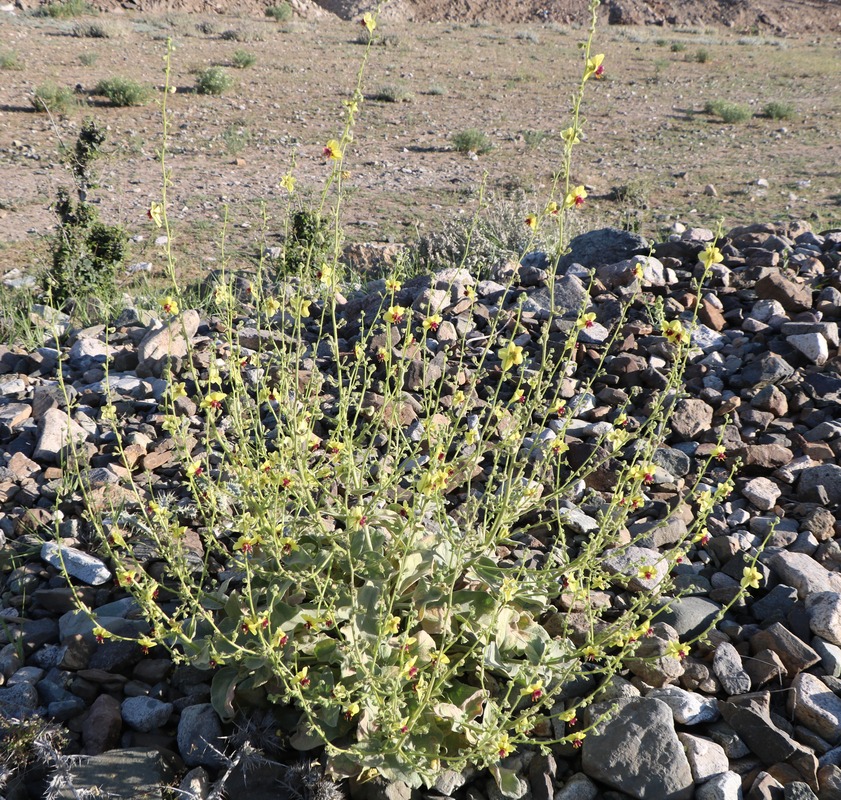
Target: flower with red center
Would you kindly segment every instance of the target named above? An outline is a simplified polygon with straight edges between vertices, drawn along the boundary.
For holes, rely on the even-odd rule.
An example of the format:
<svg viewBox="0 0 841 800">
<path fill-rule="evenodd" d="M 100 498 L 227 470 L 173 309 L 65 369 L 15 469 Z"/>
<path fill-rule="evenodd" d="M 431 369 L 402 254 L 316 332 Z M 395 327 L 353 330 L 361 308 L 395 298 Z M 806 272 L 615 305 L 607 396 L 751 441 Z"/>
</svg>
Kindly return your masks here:
<svg viewBox="0 0 841 800">
<path fill-rule="evenodd" d="M 323 155 L 332 160 L 341 160 L 342 156 L 341 148 L 339 142 L 334 139 L 328 141 L 323 149 Z"/>
<path fill-rule="evenodd" d="M 572 746 L 577 749 L 582 748 L 584 737 L 585 739 L 585 734 L 581 733 L 576 733 L 572 740 Z"/>
<path fill-rule="evenodd" d="M 584 186 L 582 184 L 571 189 L 564 198 L 564 208 L 568 209 L 581 206 L 588 195 Z"/>
<path fill-rule="evenodd" d="M 638 577 L 645 580 L 651 580 L 656 577 L 656 570 L 651 566 L 646 565 L 640 568 L 638 572 Z"/>
<path fill-rule="evenodd" d="M 726 460 L 726 450 L 724 446 L 718 445 L 712 451 L 711 455 L 718 460 L 722 461 Z"/>
<path fill-rule="evenodd" d="M 524 220 L 525 225 L 532 230 L 536 230 L 538 222 L 537 216 L 534 214 L 529 214 Z"/>
<path fill-rule="evenodd" d="M 403 321 L 406 310 L 404 307 L 397 305 L 393 305 L 383 315 L 386 322 L 393 324 L 399 324 Z"/>
</svg>

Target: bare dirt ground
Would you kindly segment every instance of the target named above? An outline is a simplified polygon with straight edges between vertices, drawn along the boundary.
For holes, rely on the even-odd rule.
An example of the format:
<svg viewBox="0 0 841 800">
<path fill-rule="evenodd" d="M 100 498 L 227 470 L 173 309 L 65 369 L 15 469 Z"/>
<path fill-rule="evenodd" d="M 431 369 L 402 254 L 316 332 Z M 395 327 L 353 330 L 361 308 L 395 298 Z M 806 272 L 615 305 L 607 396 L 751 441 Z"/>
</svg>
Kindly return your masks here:
<svg viewBox="0 0 841 800">
<path fill-rule="evenodd" d="M 138 12 L 111 1 L 112 10 L 97 17 L 114 35 L 97 39 L 73 36 L 75 22 L 0 11 L 0 54 L 13 52 L 24 69 L 0 72 L 0 276 L 13 268 L 29 272 L 43 267 L 53 217 L 49 208 L 59 186 L 70 184 L 60 147 L 72 145 L 81 122 L 90 114 L 108 127 L 107 156 L 101 162 L 101 215 L 137 234 L 133 261 L 163 265 L 145 210 L 160 194 L 161 116 L 157 102 L 138 108 L 113 108 L 90 94 L 97 81 L 116 74 L 161 86 L 166 37 L 174 39 L 172 112 L 170 205 L 181 274 L 192 278 L 218 265 L 220 229 L 227 214 L 226 252 L 235 259 L 253 257 L 262 227 L 272 244 L 289 201 L 278 180 L 291 166 L 298 180 L 297 204 L 317 195 L 329 169 L 322 155 L 323 144 L 341 131 L 344 101 L 349 95 L 363 50 L 358 23 L 298 0 L 302 14 L 283 26 L 259 16 L 262 3 L 225 3 L 237 15 L 212 13 L 203 0 L 166 4 L 137 0 Z M 581 213 L 581 225 L 631 224 L 655 236 L 676 221 L 709 226 L 792 217 L 810 218 L 818 230 L 841 225 L 841 164 L 838 135 L 841 125 L 841 4 L 773 1 L 758 6 L 744 2 L 682 3 L 674 24 L 602 25 L 597 35 L 597 51 L 606 53 L 606 80 L 591 83 L 585 106 L 585 141 L 578 150 L 573 179 L 588 186 L 590 200 Z M 472 212 L 483 179 L 494 198 L 515 198 L 526 208 L 539 206 L 560 160 L 559 132 L 568 125 L 568 100 L 577 73 L 582 3 L 485 0 L 397 0 L 379 28 L 366 82 L 366 99 L 346 165 L 350 173 L 343 217 L 346 239 L 409 241 L 453 215 Z M 238 48 L 256 55 L 254 67 L 230 71 L 236 85 L 221 97 L 196 95 L 193 73 L 215 63 L 227 67 Z M 80 108 L 55 120 L 31 110 L 30 94 L 47 80 L 79 89 Z M 668 20 L 670 4 L 628 2 L 604 11 L 641 24 Z M 453 151 L 451 135 L 472 127 L 488 134 L 495 148 L 479 158 Z M 702 111 L 714 99 L 746 104 L 754 115 L 746 122 L 729 125 Z M 365 4 L 342 0 L 325 0 L 324 6 L 356 19 Z M 771 100 L 790 105 L 794 118 L 775 121 L 762 113 Z"/>
</svg>

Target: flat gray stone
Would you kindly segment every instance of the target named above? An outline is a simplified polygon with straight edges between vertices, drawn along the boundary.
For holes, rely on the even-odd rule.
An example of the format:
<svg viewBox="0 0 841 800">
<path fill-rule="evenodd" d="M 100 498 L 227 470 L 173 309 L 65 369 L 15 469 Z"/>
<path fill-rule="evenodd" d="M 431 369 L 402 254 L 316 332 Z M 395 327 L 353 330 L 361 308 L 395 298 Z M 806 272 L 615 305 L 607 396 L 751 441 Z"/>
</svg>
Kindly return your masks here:
<svg viewBox="0 0 841 800">
<path fill-rule="evenodd" d="M 171 717 L 174 707 L 172 703 L 164 702 L 152 697 L 144 696 L 127 697 L 121 704 L 121 713 L 123 721 L 130 727 L 141 732 L 149 732 L 164 726 Z"/>
<path fill-rule="evenodd" d="M 640 698 L 625 701 L 614 717 L 586 736 L 582 748 L 582 769 L 590 777 L 622 792 L 637 800 L 691 800 L 694 784 L 691 769 L 682 745 L 675 732 L 672 712 L 666 704 L 656 699 Z M 591 718 L 606 708 L 605 704 L 595 704 L 591 709 Z"/>
<path fill-rule="evenodd" d="M 133 748 L 111 751 L 85 759 L 82 763 L 71 768 L 76 788 L 97 788 L 102 796 L 117 800 L 161 800 L 163 788 L 174 780 L 177 768 L 171 759 L 156 749 Z M 56 796 L 60 800 L 77 800 L 79 796 L 75 789 L 68 787 L 59 790 Z"/>
<path fill-rule="evenodd" d="M 794 678 L 788 698 L 788 709 L 798 723 L 813 731 L 832 744 L 841 743 L 841 699 L 836 695 L 818 678 L 808 673 L 800 673 Z"/>
<path fill-rule="evenodd" d="M 834 464 L 823 464 L 821 465 L 807 467 L 801 471 L 798 486 L 800 500 L 832 504 L 841 503 L 841 466 Z M 825 496 L 821 496 L 821 488 Z"/>
<path fill-rule="evenodd" d="M 112 577 L 112 573 L 101 559 L 76 549 L 68 547 L 61 547 L 54 542 L 44 542 L 40 553 L 42 560 L 60 570 L 63 568 L 67 570 L 68 574 L 89 585 L 97 586 L 108 582 Z"/>
<path fill-rule="evenodd" d="M 692 771 L 693 778 L 696 783 L 702 783 L 714 776 L 729 771 L 729 760 L 722 747 L 710 739 L 681 732 L 677 735 L 683 746 Z"/>
<path fill-rule="evenodd" d="M 741 792 L 741 778 L 736 772 L 728 771 L 718 775 L 714 776 L 705 783 L 696 789 L 695 800 L 738 800 L 742 797 Z"/>
<path fill-rule="evenodd" d="M 204 703 L 186 707 L 182 710 L 177 732 L 177 742 L 180 754 L 186 765 L 190 767 L 201 766 L 215 768 L 225 763 L 219 753 L 224 752 L 225 742 L 219 718 L 211 704 Z"/>
<path fill-rule="evenodd" d="M 832 644 L 841 646 L 841 593 L 835 592 L 821 592 L 806 597 L 806 607 L 810 628 L 815 635 L 820 637 Z"/>
</svg>

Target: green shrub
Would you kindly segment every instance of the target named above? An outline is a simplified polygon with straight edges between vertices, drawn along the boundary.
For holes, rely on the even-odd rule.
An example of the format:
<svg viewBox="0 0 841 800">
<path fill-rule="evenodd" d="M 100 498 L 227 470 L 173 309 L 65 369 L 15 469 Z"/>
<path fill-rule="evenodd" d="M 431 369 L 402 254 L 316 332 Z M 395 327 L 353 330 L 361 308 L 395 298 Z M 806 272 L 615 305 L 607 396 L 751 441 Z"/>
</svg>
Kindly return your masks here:
<svg viewBox="0 0 841 800">
<path fill-rule="evenodd" d="M 125 31 L 123 28 L 113 23 L 96 20 L 87 22 L 78 22 L 73 25 L 72 31 L 72 35 L 78 38 L 92 38 L 101 39 L 116 38 L 123 35 Z"/>
<path fill-rule="evenodd" d="M 247 125 L 240 121 L 235 121 L 227 126 L 221 135 L 224 142 L 227 153 L 234 155 L 240 152 L 251 143 L 253 137 Z"/>
<path fill-rule="evenodd" d="M 238 28 L 224 31 L 219 37 L 226 41 L 233 41 L 243 43 L 263 42 L 263 35 L 260 30 L 253 28 Z"/>
<path fill-rule="evenodd" d="M 79 55 L 79 62 L 84 66 L 93 66 L 97 61 L 99 57 L 99 54 L 94 52 L 87 52 Z"/>
<path fill-rule="evenodd" d="M 382 87 L 376 92 L 372 94 L 371 99 L 383 102 L 397 103 L 404 102 L 410 102 L 414 100 L 414 96 L 412 92 L 408 90 L 405 86 L 399 85 L 387 85 Z"/>
<path fill-rule="evenodd" d="M 793 119 L 796 113 L 794 106 L 790 103 L 781 101 L 773 101 L 768 103 L 764 107 L 763 112 L 765 116 L 773 120 L 788 120 Z"/>
<path fill-rule="evenodd" d="M 317 211 L 308 209 L 299 209 L 290 214 L 280 256 L 275 264 L 278 276 L 295 275 L 305 275 L 320 268 L 322 263 L 330 261 L 335 242 L 335 233 L 330 221 Z"/>
<path fill-rule="evenodd" d="M 39 16 L 45 16 L 58 19 L 64 19 L 97 13 L 95 8 L 83 0 L 62 0 L 59 2 L 51 2 L 38 8 L 36 14 Z"/>
<path fill-rule="evenodd" d="M 293 8 L 287 3 L 285 2 L 278 5 L 268 7 L 265 11 L 265 15 L 280 23 L 289 21 L 293 15 Z"/>
<path fill-rule="evenodd" d="M 453 146 L 456 151 L 466 153 L 473 153 L 480 155 L 490 152 L 493 148 L 492 142 L 484 132 L 474 128 L 454 133 L 451 137 L 451 141 Z"/>
<path fill-rule="evenodd" d="M 750 119 L 752 115 L 749 107 L 744 105 L 722 100 L 716 100 L 706 102 L 704 109 L 705 113 L 717 116 L 724 122 L 728 124 L 740 123 Z"/>
<path fill-rule="evenodd" d="M 11 51 L 0 52 L 0 70 L 21 71 L 24 67 L 17 54 Z"/>
<path fill-rule="evenodd" d="M 42 281 L 42 286 L 52 304 L 60 306 L 70 301 L 93 297 L 107 298 L 113 295 L 117 270 L 128 257 L 128 235 L 121 226 L 106 224 L 100 221 L 97 205 L 89 198 L 89 191 L 97 186 L 92 171 L 92 164 L 99 154 L 105 135 L 93 120 L 86 120 L 80 131 L 71 160 L 78 199 L 74 201 L 66 189 L 59 189 L 54 209 L 60 223 L 52 246 L 52 264 Z"/>
<path fill-rule="evenodd" d="M 545 131 L 539 130 L 524 130 L 521 134 L 524 142 L 528 148 L 537 148 L 545 141 L 547 134 Z"/>
<path fill-rule="evenodd" d="M 31 99 L 32 104 L 36 111 L 65 115 L 77 105 L 77 99 L 72 89 L 68 87 L 60 87 L 50 81 L 37 87 Z"/>
<path fill-rule="evenodd" d="M 220 96 L 232 86 L 232 80 L 222 67 L 212 66 L 200 72 L 196 78 L 196 90 L 198 94 Z"/>
<path fill-rule="evenodd" d="M 427 95 L 434 96 L 442 96 L 446 95 L 447 91 L 445 87 L 439 84 L 430 84 L 426 92 Z"/>
<path fill-rule="evenodd" d="M 710 60 L 711 57 L 709 51 L 704 48 L 700 48 L 702 49 L 697 50 L 694 57 L 696 62 L 701 64 L 706 63 Z"/>
<path fill-rule="evenodd" d="M 672 42 L 670 48 L 671 52 L 682 52 L 686 50 L 686 44 L 680 41 Z"/>
<path fill-rule="evenodd" d="M 95 95 L 105 96 L 113 105 L 123 107 L 144 105 L 152 96 L 153 90 L 150 86 L 139 83 L 131 79 L 120 77 L 115 77 L 102 80 L 97 84 L 94 90 Z"/>
<path fill-rule="evenodd" d="M 244 69 L 253 66 L 257 59 L 253 53 L 242 49 L 237 49 L 234 53 L 232 59 L 232 66 L 238 69 Z"/>
</svg>

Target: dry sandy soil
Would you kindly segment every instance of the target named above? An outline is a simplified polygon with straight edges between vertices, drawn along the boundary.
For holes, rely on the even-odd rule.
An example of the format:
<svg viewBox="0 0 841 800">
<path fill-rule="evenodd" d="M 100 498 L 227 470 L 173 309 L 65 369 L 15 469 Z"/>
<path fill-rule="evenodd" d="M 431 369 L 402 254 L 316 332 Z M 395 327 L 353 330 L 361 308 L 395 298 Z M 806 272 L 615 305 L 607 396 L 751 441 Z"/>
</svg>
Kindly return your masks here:
<svg viewBox="0 0 841 800">
<path fill-rule="evenodd" d="M 227 252 L 235 258 L 253 257 L 263 220 L 271 244 L 289 201 L 278 180 L 293 165 L 299 188 L 295 203 L 316 195 L 329 169 L 322 155 L 323 143 L 341 130 L 343 108 L 364 50 L 357 18 L 365 3 L 326 0 L 321 4 L 352 19 L 344 20 L 305 0 L 294 0 L 302 14 L 283 26 L 261 16 L 258 2 L 210 4 L 200 0 L 108 2 L 99 18 L 113 35 L 96 39 L 74 35 L 75 20 L 56 20 L 0 10 L 0 53 L 14 53 L 23 69 L 0 71 L 0 275 L 15 267 L 28 272 L 43 267 L 53 217 L 49 209 L 58 187 L 70 183 L 60 147 L 72 144 L 84 116 L 92 115 L 109 128 L 105 159 L 100 162 L 102 217 L 123 223 L 137 237 L 133 260 L 163 267 L 145 211 L 160 192 L 161 111 L 155 101 L 138 108 L 114 108 L 90 93 L 99 80 L 117 74 L 161 86 L 166 37 L 174 38 L 171 161 L 174 184 L 170 196 L 180 271 L 190 278 L 218 265 L 221 220 L 228 215 Z M 590 200 L 580 214 L 580 226 L 630 223 L 654 236 L 675 221 L 709 226 L 805 216 L 819 229 L 841 225 L 841 62 L 838 58 L 841 4 L 825 2 L 684 2 L 669 25 L 668 3 L 631 1 L 603 10 L 638 25 L 602 25 L 597 34 L 597 51 L 606 52 L 606 79 L 591 85 L 585 104 L 585 141 L 578 150 L 573 178 L 589 187 Z M 537 208 L 560 160 L 559 132 L 568 125 L 568 99 L 578 70 L 581 1 L 395 0 L 378 31 L 382 45 L 372 48 L 362 112 L 346 165 L 350 173 L 344 209 L 345 237 L 351 241 L 410 240 L 449 217 L 473 211 L 483 177 L 493 198 L 515 198 L 525 209 Z M 238 48 L 255 54 L 251 69 L 230 70 L 236 85 L 221 97 L 196 95 L 193 73 L 212 64 L 228 65 Z M 46 80 L 79 89 L 80 108 L 53 120 L 32 110 L 30 94 Z M 479 158 L 453 151 L 450 135 L 472 127 L 488 134 L 495 148 Z M 747 122 L 727 125 L 702 110 L 713 99 L 746 103 L 753 115 Z M 771 100 L 790 105 L 794 118 L 775 121 L 762 113 Z"/>
</svg>

